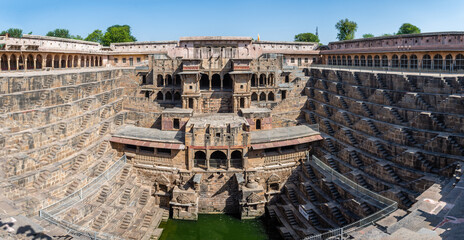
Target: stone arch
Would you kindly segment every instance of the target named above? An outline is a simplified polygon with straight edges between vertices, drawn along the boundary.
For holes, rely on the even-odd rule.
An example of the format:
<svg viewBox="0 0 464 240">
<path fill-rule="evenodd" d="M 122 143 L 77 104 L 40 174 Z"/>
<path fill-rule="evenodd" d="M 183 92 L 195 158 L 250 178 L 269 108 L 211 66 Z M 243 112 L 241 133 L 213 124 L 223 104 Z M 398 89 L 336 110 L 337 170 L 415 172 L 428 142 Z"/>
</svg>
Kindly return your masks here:
<svg viewBox="0 0 464 240">
<path fill-rule="evenodd" d="M 347 64 L 346 60 L 346 56 L 342 56 L 342 65 L 346 66 Z"/>
<path fill-rule="evenodd" d="M 281 180 L 279 176 L 275 174 L 273 174 L 266 180 L 267 184 L 268 190 L 278 191 L 280 188 L 280 184 Z"/>
<path fill-rule="evenodd" d="M 165 93 L 165 101 L 172 101 L 172 97 L 173 97 L 171 92 L 169 91 Z"/>
<path fill-rule="evenodd" d="M 257 85 L 257 75 L 256 74 L 252 74 L 251 81 L 251 87 L 256 87 Z"/>
<path fill-rule="evenodd" d="M 236 150 L 231 153 L 231 167 L 236 168 L 242 168 L 242 152 L 238 150 Z"/>
<path fill-rule="evenodd" d="M 259 97 L 259 101 L 266 101 L 266 93 L 262 92 L 261 93 Z"/>
<path fill-rule="evenodd" d="M 53 62 L 52 57 L 51 55 L 47 55 L 46 58 L 46 62 L 45 67 L 49 68 L 53 67 Z"/>
<path fill-rule="evenodd" d="M 339 56 L 337 56 L 337 65 L 341 65 L 341 57 Z"/>
<path fill-rule="evenodd" d="M 328 65 L 333 65 L 332 58 L 332 56 L 328 56 Z"/>
<path fill-rule="evenodd" d="M 164 80 L 163 75 L 159 74 L 157 76 L 157 87 L 162 87 L 164 84 Z"/>
<path fill-rule="evenodd" d="M 270 73 L 268 77 L 268 85 L 273 86 L 275 83 L 275 78 L 273 73 Z"/>
<path fill-rule="evenodd" d="M 359 60 L 359 56 L 355 56 L 354 59 L 354 66 L 359 66 L 360 64 Z"/>
<path fill-rule="evenodd" d="M 85 60 L 84 56 L 81 56 L 81 60 L 80 67 L 84 67 L 85 65 Z"/>
<path fill-rule="evenodd" d="M 418 67 L 418 60 L 417 56 L 413 54 L 413 55 L 410 56 L 409 61 L 409 65 L 411 69 L 417 69 Z"/>
<path fill-rule="evenodd" d="M 204 90 L 208 90 L 209 88 L 209 81 L 210 83 L 209 76 L 206 74 L 201 74 L 200 83 L 200 89 Z"/>
<path fill-rule="evenodd" d="M 381 66 L 384 67 L 388 67 L 388 57 L 386 55 L 382 55 Z"/>
<path fill-rule="evenodd" d="M 266 75 L 264 74 L 260 74 L 259 81 L 259 86 L 264 86 L 266 82 Z"/>
<path fill-rule="evenodd" d="M 422 68 L 425 69 L 431 69 L 432 65 L 432 61 L 430 55 L 427 54 L 423 56 L 422 61 Z"/>
<path fill-rule="evenodd" d="M 74 55 L 74 59 L 73 66 L 74 68 L 78 67 L 78 58 L 80 58 L 76 55 L 75 57 Z"/>
<path fill-rule="evenodd" d="M 194 167 L 205 168 L 206 168 L 206 153 L 203 151 L 196 151 L 194 154 Z"/>
<path fill-rule="evenodd" d="M 392 67 L 394 68 L 398 68 L 399 66 L 399 59 L 397 55 L 396 54 L 392 56 L 392 61 L 391 59 L 392 63 Z"/>
<path fill-rule="evenodd" d="M 258 119 L 256 121 L 256 129 L 259 130 L 260 130 L 262 126 L 261 125 L 261 121 L 262 120 Z"/>
<path fill-rule="evenodd" d="M 256 92 L 253 92 L 251 95 L 251 101 L 258 101 L 258 96 Z"/>
<path fill-rule="evenodd" d="M 347 58 L 347 64 L 348 66 L 352 66 L 353 62 L 352 64 L 352 58 L 353 57 L 349 56 Z"/>
<path fill-rule="evenodd" d="M 17 58 L 15 54 L 12 54 L 10 57 L 10 70 L 17 70 Z"/>
<path fill-rule="evenodd" d="M 233 82 L 232 78 L 229 73 L 226 73 L 223 78 L 223 88 L 226 89 L 232 89 Z"/>
<path fill-rule="evenodd" d="M 159 101 L 163 101 L 164 99 L 163 93 L 160 91 L 157 93 L 157 95 L 156 99 Z"/>
<path fill-rule="evenodd" d="M 224 152 L 220 151 L 215 151 L 210 155 L 209 166 L 215 168 L 226 168 L 227 166 L 227 156 Z"/>
<path fill-rule="evenodd" d="M 5 71 L 8 70 L 8 56 L 7 58 L 6 54 L 2 54 L 0 58 L 1 60 L 1 67 L 0 65 L 1 70 Z"/>
<path fill-rule="evenodd" d="M 371 55 L 368 55 L 367 60 L 367 65 L 368 67 L 372 67 L 373 65 L 373 59 Z"/>
<path fill-rule="evenodd" d="M 366 66 L 366 60 L 364 54 L 362 57 L 361 55 L 360 62 L 360 66 Z"/>
<path fill-rule="evenodd" d="M 460 54 L 459 53 L 456 57 L 455 62 L 455 70 L 463 70 L 464 68 L 464 55 Z"/>
<path fill-rule="evenodd" d="M 34 58 L 32 54 L 28 54 L 26 60 L 26 68 L 29 69 L 34 69 Z"/>
<path fill-rule="evenodd" d="M 267 100 L 268 98 L 268 101 L 274 101 L 275 100 L 275 96 L 273 92 L 269 92 L 268 96 Z"/>
<path fill-rule="evenodd" d="M 374 58 L 374 67 L 380 67 L 381 66 L 380 59 L 379 55 L 375 55 Z"/>
<path fill-rule="evenodd" d="M 453 58 L 451 54 L 448 54 L 445 58 L 445 70 L 452 70 L 453 62 Z"/>
<path fill-rule="evenodd" d="M 36 69 L 41 69 L 43 68 L 42 64 L 43 66 L 43 56 L 40 54 L 39 53 L 36 57 Z"/>
<path fill-rule="evenodd" d="M 61 66 L 60 64 L 61 68 L 66 68 L 67 65 L 66 64 L 67 56 L 66 55 L 62 55 L 61 58 L 61 62 L 60 60 Z"/>
<path fill-rule="evenodd" d="M 178 74 L 175 75 L 174 84 L 176 86 L 181 86 L 181 76 Z"/>
<path fill-rule="evenodd" d="M 180 101 L 181 99 L 181 94 L 179 92 L 175 92 L 174 97 L 174 101 Z"/>
<path fill-rule="evenodd" d="M 443 69 L 443 58 L 440 54 L 436 54 L 433 59 L 433 69 L 438 70 Z"/>
<path fill-rule="evenodd" d="M 401 54 L 400 61 L 400 67 L 404 69 L 408 68 L 408 58 L 404 53 L 402 56 Z"/>
<path fill-rule="evenodd" d="M 22 70 L 26 67 L 25 64 L 24 56 L 21 54 L 19 54 L 18 61 L 18 69 L 21 70 Z"/>
<path fill-rule="evenodd" d="M 168 74 L 165 76 L 166 86 L 171 86 L 173 85 L 172 76 L 169 74 Z"/>
<path fill-rule="evenodd" d="M 53 61 L 54 59 L 53 64 L 53 68 L 59 68 L 60 61 L 59 56 L 59 55 L 55 55 Z"/>
<path fill-rule="evenodd" d="M 221 78 L 219 74 L 213 74 L 211 78 L 211 85 L 212 89 L 220 89 L 221 87 Z"/>
</svg>

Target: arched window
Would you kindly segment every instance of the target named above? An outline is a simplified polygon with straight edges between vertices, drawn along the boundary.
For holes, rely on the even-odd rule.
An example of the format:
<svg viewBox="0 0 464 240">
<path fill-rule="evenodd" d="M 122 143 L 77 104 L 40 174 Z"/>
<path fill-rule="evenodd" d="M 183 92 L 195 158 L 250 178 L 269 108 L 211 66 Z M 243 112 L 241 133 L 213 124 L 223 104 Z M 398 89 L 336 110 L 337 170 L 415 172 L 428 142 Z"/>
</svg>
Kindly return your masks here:
<svg viewBox="0 0 464 240">
<path fill-rule="evenodd" d="M 274 101 L 275 97 L 273 92 L 270 92 L 268 95 L 268 101 Z"/>
<path fill-rule="evenodd" d="M 216 151 L 211 154 L 209 162 L 210 167 L 215 168 L 226 168 L 227 166 L 227 158 L 226 154 L 221 151 Z"/>
<path fill-rule="evenodd" d="M 445 58 L 445 69 L 448 70 L 452 70 L 453 60 L 453 58 L 451 54 L 448 54 Z"/>
<path fill-rule="evenodd" d="M 431 69 L 431 63 L 432 63 L 430 55 L 427 54 L 423 56 L 422 61 L 422 68 L 425 69 Z"/>
<path fill-rule="evenodd" d="M 360 60 L 361 64 L 359 65 L 363 66 L 366 66 L 366 61 L 365 56 L 361 56 L 361 62 Z"/>
<path fill-rule="evenodd" d="M 346 56 L 342 56 L 342 65 L 346 66 L 347 64 L 346 60 Z"/>
<path fill-rule="evenodd" d="M 17 68 L 16 55 L 12 54 L 10 57 L 10 70 L 17 70 Z"/>
<path fill-rule="evenodd" d="M 34 56 L 33 58 L 32 54 L 29 54 L 27 57 L 27 61 L 26 66 L 27 64 L 27 69 L 34 69 Z"/>
<path fill-rule="evenodd" d="M 260 74 L 259 81 L 259 86 L 264 86 L 266 82 L 266 75 L 264 74 Z"/>
<path fill-rule="evenodd" d="M 237 150 L 236 150 L 231 153 L 231 158 L 230 163 L 231 161 L 231 167 L 236 168 L 242 168 L 242 155 L 241 151 Z"/>
<path fill-rule="evenodd" d="M 206 153 L 202 151 L 196 151 L 194 155 L 194 167 L 202 168 L 206 169 Z"/>
<path fill-rule="evenodd" d="M 66 62 L 67 56 L 61 56 L 61 68 L 66 68 L 67 64 L 66 66 Z"/>
<path fill-rule="evenodd" d="M 68 57 L 67 66 L 69 68 L 73 67 L 72 66 L 72 64 L 73 56 L 69 55 Z"/>
<path fill-rule="evenodd" d="M 374 58 L 374 67 L 380 67 L 380 57 L 377 55 L 375 55 Z"/>
<path fill-rule="evenodd" d="M 373 66 L 373 62 L 372 57 L 370 54 L 367 58 L 367 65 L 368 67 L 372 67 Z"/>
<path fill-rule="evenodd" d="M 80 67 L 84 67 L 85 65 L 85 60 L 84 56 L 81 56 L 81 62 Z"/>
<path fill-rule="evenodd" d="M 169 74 L 167 74 L 165 78 L 166 80 L 166 85 L 168 86 L 172 86 L 173 84 L 172 80 L 172 76 Z"/>
<path fill-rule="evenodd" d="M 46 67 L 51 68 L 53 65 L 52 57 L 51 55 L 47 55 L 46 60 Z"/>
<path fill-rule="evenodd" d="M 418 67 L 418 60 L 416 55 L 411 55 L 410 58 L 410 68 L 413 69 L 417 69 Z"/>
<path fill-rule="evenodd" d="M 347 59 L 347 64 L 348 66 L 352 66 L 352 60 L 351 56 L 348 56 Z"/>
<path fill-rule="evenodd" d="M 1 57 L 1 70 L 5 71 L 8 70 L 8 59 L 6 55 L 4 53 Z"/>
<path fill-rule="evenodd" d="M 354 66 L 359 66 L 360 65 L 359 61 L 359 57 L 357 56 L 355 56 L 354 59 Z"/>
<path fill-rule="evenodd" d="M 157 77 L 157 87 L 162 87 L 164 84 L 164 80 L 162 75 L 160 74 L 158 74 Z"/>
<path fill-rule="evenodd" d="M 455 68 L 453 69 L 458 70 L 463 70 L 464 68 L 464 55 L 460 54 L 459 53 L 456 57 L 455 64 Z"/>
<path fill-rule="evenodd" d="M 399 66 L 399 60 L 397 55 L 393 55 L 392 58 L 392 67 L 394 68 L 398 68 Z"/>
<path fill-rule="evenodd" d="M 181 76 L 178 74 L 176 74 L 175 77 L 174 85 L 177 86 L 181 86 Z"/>
<path fill-rule="evenodd" d="M 78 55 L 74 56 L 74 60 L 73 67 L 78 67 L 78 56 L 76 56 Z M 102 66 L 102 63 L 101 64 Z"/>
<path fill-rule="evenodd" d="M 258 96 L 256 92 L 253 92 L 251 95 L 251 101 L 257 101 L 258 100 Z"/>
<path fill-rule="evenodd" d="M 330 56 L 328 56 L 328 65 L 333 65 L 332 61 L 332 57 Z"/>
<path fill-rule="evenodd" d="M 261 121 L 262 120 L 258 119 L 256 121 L 256 129 L 259 130 L 261 129 Z"/>
<path fill-rule="evenodd" d="M 259 100 L 260 101 L 266 101 L 266 95 L 263 91 L 260 95 Z"/>
<path fill-rule="evenodd" d="M 408 58 L 407 56 L 403 54 L 400 59 L 400 67 L 404 69 L 408 68 Z"/>
<path fill-rule="evenodd" d="M 433 67 L 436 71 L 437 70 L 443 69 L 443 59 L 441 55 L 440 54 L 436 54 L 434 57 L 433 62 Z"/>
<path fill-rule="evenodd" d="M 251 81 L 251 87 L 256 87 L 257 85 L 257 75 L 256 74 L 252 74 Z"/>
<path fill-rule="evenodd" d="M 382 58 L 382 63 L 381 61 L 382 67 L 388 67 L 388 57 L 385 55 L 383 55 Z"/>
<path fill-rule="evenodd" d="M 213 74 L 212 77 L 211 81 L 212 89 L 220 89 L 221 87 L 221 78 L 219 74 Z"/>
<path fill-rule="evenodd" d="M 231 77 L 229 73 L 228 73 L 224 75 L 223 82 L 223 88 L 226 89 L 232 89 L 233 82 Z"/>
<path fill-rule="evenodd" d="M 166 92 L 165 96 L 165 100 L 168 101 L 172 101 L 172 96 L 171 92 L 167 91 L 169 92 Z"/>
<path fill-rule="evenodd" d="M 268 84 L 269 86 L 273 86 L 274 84 L 274 74 L 270 73 L 268 76 Z"/>
<path fill-rule="evenodd" d="M 18 69 L 20 70 L 24 69 L 24 59 L 22 55 L 19 55 L 18 64 L 19 62 Z"/>
<path fill-rule="evenodd" d="M 209 90 L 209 76 L 206 74 L 201 74 L 200 83 L 200 89 L 203 90 Z"/>
<path fill-rule="evenodd" d="M 160 90 L 157 94 L 157 98 L 155 98 L 159 101 L 163 101 L 164 100 L 163 95 L 163 94 Z"/>
<path fill-rule="evenodd" d="M 180 101 L 181 99 L 181 94 L 179 92 L 175 92 L 174 97 L 174 101 Z"/>
<path fill-rule="evenodd" d="M 341 57 L 339 56 L 337 56 L 337 65 L 341 65 Z"/>
</svg>

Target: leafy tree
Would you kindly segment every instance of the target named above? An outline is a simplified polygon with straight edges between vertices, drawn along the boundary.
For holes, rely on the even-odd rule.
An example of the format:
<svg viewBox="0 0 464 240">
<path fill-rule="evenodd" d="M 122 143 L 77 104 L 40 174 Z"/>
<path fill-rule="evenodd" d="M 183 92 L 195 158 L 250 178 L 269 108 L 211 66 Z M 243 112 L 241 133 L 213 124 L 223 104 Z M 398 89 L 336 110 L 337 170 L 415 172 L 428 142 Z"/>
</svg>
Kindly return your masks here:
<svg viewBox="0 0 464 240">
<path fill-rule="evenodd" d="M 52 31 L 50 31 L 45 35 L 47 36 L 63 38 L 71 38 L 71 35 L 69 34 L 69 30 L 65 29 L 56 29 Z"/>
<path fill-rule="evenodd" d="M 125 42 L 132 42 L 137 41 L 135 37 L 131 35 L 130 26 L 126 25 L 114 25 L 110 27 L 109 27 L 103 37 L 102 40 L 103 45 L 108 46 L 112 43 Z"/>
<path fill-rule="evenodd" d="M 345 40 L 349 40 L 354 39 L 355 35 L 355 33 L 357 30 L 357 23 L 353 21 L 349 21 L 348 19 L 341 19 L 335 26 L 337 30 L 338 28 L 339 33 L 337 35 L 337 39 L 341 40 L 339 41 Z"/>
<path fill-rule="evenodd" d="M 103 35 L 102 31 L 97 29 L 97 30 L 94 31 L 88 35 L 85 39 L 85 41 L 90 41 L 95 42 L 102 43 Z"/>
<path fill-rule="evenodd" d="M 10 37 L 19 38 L 21 38 L 23 34 L 22 33 L 22 29 L 14 28 L 9 28 L 8 30 L 4 31 L 1 32 L 0 35 L 6 35 L 4 34 L 8 33 Z"/>
<path fill-rule="evenodd" d="M 385 34 L 380 35 L 383 36 L 392 36 L 396 34 L 393 34 L 385 33 Z"/>
<path fill-rule="evenodd" d="M 399 29 L 397 35 L 406 34 L 417 34 L 421 33 L 421 30 L 416 26 L 409 23 L 404 23 Z"/>
<path fill-rule="evenodd" d="M 319 37 L 316 35 L 312 33 L 301 33 L 296 35 L 295 34 L 294 41 L 299 42 L 320 42 Z"/>
<path fill-rule="evenodd" d="M 374 37 L 374 35 L 370 33 L 366 33 L 368 34 L 364 34 L 363 37 L 364 38 L 370 38 Z"/>
<path fill-rule="evenodd" d="M 80 40 L 85 40 L 79 35 L 71 35 L 70 37 L 71 39 Z"/>
</svg>

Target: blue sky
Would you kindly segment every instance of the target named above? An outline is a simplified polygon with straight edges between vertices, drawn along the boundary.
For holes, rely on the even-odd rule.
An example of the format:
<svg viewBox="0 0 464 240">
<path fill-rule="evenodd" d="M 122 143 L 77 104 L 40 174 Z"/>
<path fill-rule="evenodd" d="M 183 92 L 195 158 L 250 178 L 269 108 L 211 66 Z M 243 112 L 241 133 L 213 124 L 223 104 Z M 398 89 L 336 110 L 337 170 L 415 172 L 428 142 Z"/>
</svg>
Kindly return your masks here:
<svg viewBox="0 0 464 240">
<path fill-rule="evenodd" d="M 377 35 L 396 32 L 402 23 L 409 22 L 420 27 L 423 32 L 450 31 L 464 31 L 464 0 L 386 0 L 382 1 L 374 0 L 345 1 L 337 0 L 300 1 L 292 0 L 277 1 L 271 0 L 256 1 L 252 0 L 205 1 L 197 0 L 180 1 L 168 0 L 113 0 L 109 1 L 97 0 L 42 0 L 0 0 L 0 30 L 12 27 L 22 28 L 24 33 L 32 32 L 38 35 L 44 35 L 50 30 L 57 28 L 68 28 L 71 34 L 85 36 L 96 29 L 104 30 L 109 26 L 116 24 L 127 24 L 131 26 L 133 35 L 140 41 L 178 40 L 182 36 L 250 36 L 256 38 L 259 33 L 261 40 L 292 41 L 295 34 L 303 32 L 314 32 L 318 26 L 320 39 L 324 43 L 335 41 L 337 32 L 334 26 L 339 19 L 347 18 L 358 23 L 357 38 L 368 32 Z"/>
</svg>

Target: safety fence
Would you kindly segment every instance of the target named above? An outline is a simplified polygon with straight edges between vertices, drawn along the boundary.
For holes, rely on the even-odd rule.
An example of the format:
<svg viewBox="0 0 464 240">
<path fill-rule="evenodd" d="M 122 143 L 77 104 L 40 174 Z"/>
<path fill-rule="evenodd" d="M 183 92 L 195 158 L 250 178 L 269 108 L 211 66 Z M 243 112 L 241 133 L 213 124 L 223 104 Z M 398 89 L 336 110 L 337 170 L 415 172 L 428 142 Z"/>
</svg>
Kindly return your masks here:
<svg viewBox="0 0 464 240">
<path fill-rule="evenodd" d="M 103 239 L 122 239 L 112 235 L 100 232 L 93 231 L 85 227 L 76 225 L 60 218 L 59 215 L 68 209 L 87 198 L 94 195 L 106 182 L 114 177 L 125 165 L 127 161 L 126 155 L 124 155 L 101 174 L 81 188 L 73 193 L 58 201 L 44 208 L 39 211 L 39 216 L 53 224 L 59 226 L 73 234 L 82 238 L 86 238 L 98 240 Z"/>
<path fill-rule="evenodd" d="M 337 229 L 334 229 L 325 233 L 320 234 L 306 237 L 304 240 L 312 240 L 335 239 L 343 239 L 347 237 L 351 233 L 359 229 L 369 225 L 385 217 L 398 209 L 398 203 L 379 194 L 371 191 L 367 189 L 352 181 L 340 173 L 334 170 L 323 162 L 314 156 L 312 156 L 312 162 L 319 167 L 330 174 L 333 180 L 337 180 L 346 185 L 352 188 L 365 198 L 365 197 L 369 197 L 379 202 L 378 203 L 384 206 L 382 209 L 364 218 L 352 223 Z M 310 161 L 309 155 L 307 155 L 307 160 Z"/>
</svg>

